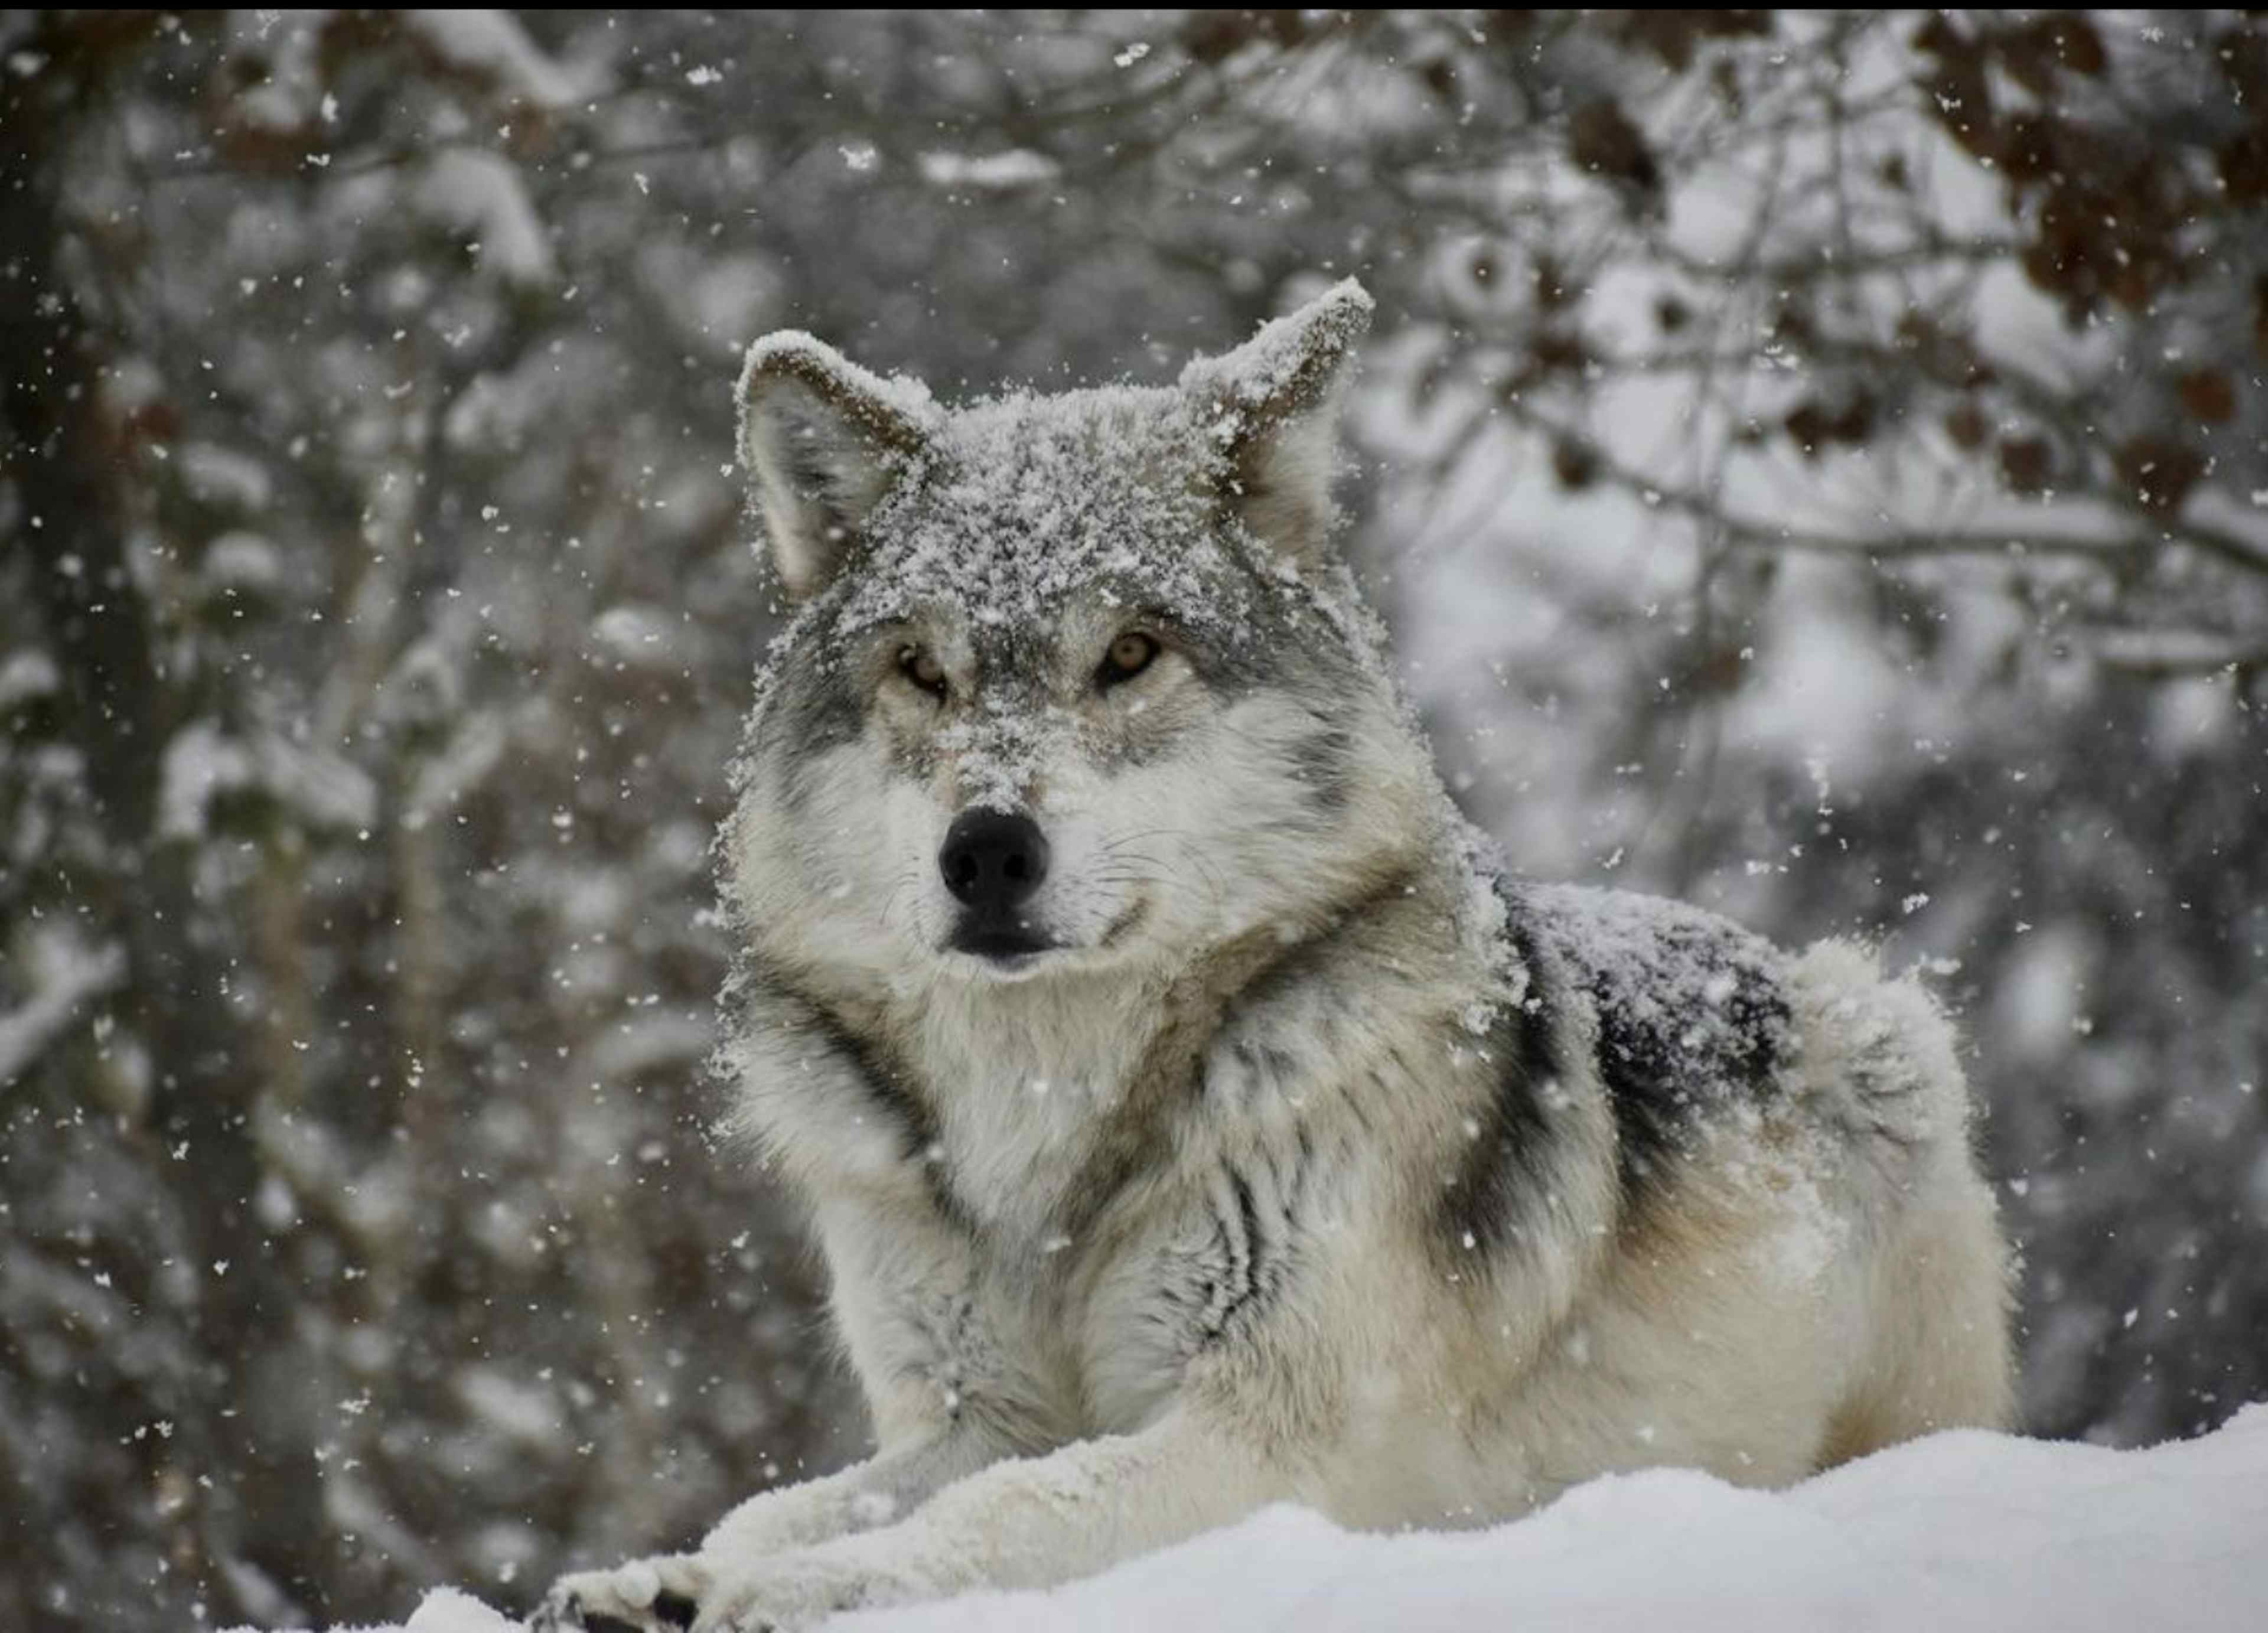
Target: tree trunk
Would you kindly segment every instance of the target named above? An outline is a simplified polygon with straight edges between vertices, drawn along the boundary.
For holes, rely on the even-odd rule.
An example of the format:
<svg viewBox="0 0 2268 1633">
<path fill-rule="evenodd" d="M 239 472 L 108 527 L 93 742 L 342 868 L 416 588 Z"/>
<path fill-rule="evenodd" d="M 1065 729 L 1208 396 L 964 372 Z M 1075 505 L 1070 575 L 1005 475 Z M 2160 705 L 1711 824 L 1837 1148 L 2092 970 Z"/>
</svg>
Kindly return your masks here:
<svg viewBox="0 0 2268 1633">
<path fill-rule="evenodd" d="M 322 1515 L 320 1475 L 302 1424 L 261 1404 L 250 1383 L 291 1347 L 296 1293 L 252 1207 L 261 1176 L 247 1115 L 259 1083 L 257 1064 L 230 1006 L 217 949 L 200 944 L 193 846 L 153 847 L 170 712 L 148 602 L 129 570 L 117 469 L 125 450 L 100 410 L 105 338 L 87 319 L 67 268 L 73 224 L 63 204 L 73 136 L 158 35 L 151 14 L 46 13 L 13 50 L 40 65 L 0 86 L 0 360 L 18 539 L 29 553 L 35 601 L 66 688 L 66 734 L 81 749 L 110 856 L 107 878 L 73 882 L 127 947 L 130 975 L 112 1014 L 144 1041 L 158 1072 L 147 1116 L 166 1159 L 150 1179 L 167 1189 L 195 1246 L 197 1295 L 186 1310 L 151 1307 L 146 1320 L 171 1323 L 193 1357 L 194 1398 L 164 1399 L 171 1386 L 155 1382 L 148 1411 L 174 1425 L 160 1480 L 195 1504 L 202 1558 L 188 1565 L 220 1621 L 272 1616 L 310 1600 Z M 283 1600 L 240 1568 L 247 1564 L 284 1592 Z"/>
</svg>

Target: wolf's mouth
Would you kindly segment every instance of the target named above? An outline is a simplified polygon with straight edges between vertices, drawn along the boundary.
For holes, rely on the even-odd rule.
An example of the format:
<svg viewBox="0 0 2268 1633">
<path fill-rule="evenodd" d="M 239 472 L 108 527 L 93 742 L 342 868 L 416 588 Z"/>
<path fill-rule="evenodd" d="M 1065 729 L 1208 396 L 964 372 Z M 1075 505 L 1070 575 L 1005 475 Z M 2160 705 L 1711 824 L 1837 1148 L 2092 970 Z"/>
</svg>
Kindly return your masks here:
<svg viewBox="0 0 2268 1633">
<path fill-rule="evenodd" d="M 978 956 L 998 964 L 1013 964 L 1055 949 L 1057 943 L 1021 924 L 964 919 L 954 931 L 948 944 L 953 950 Z"/>
</svg>

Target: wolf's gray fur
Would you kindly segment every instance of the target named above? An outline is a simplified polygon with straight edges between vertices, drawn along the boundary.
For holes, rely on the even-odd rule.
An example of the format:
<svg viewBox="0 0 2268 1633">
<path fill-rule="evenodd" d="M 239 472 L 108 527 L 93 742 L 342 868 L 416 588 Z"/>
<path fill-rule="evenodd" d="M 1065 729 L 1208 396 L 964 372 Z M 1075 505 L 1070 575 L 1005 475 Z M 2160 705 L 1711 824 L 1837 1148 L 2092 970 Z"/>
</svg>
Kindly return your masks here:
<svg viewBox="0 0 2268 1633">
<path fill-rule="evenodd" d="M 1507 879 L 1449 804 L 1330 534 L 1333 398 L 1371 303 L 1350 283 L 1167 388 L 1013 396 L 954 411 L 793 334 L 754 347 L 742 383 L 743 448 L 777 568 L 801 607 L 761 681 L 719 853 L 742 963 L 727 995 L 739 1127 L 809 1205 L 832 1272 L 835 1324 L 871 1401 L 880 1451 L 846 1473 L 750 1498 L 693 1552 L 565 1579 L 541 1616 L 556 1623 L 798 1627 L 843 1607 L 1064 1579 L 1287 1498 L 1358 1526 L 1473 1525 L 1518 1513 L 1602 1471 L 1672 1462 L 1771 1484 L 1934 1427 L 2003 1424 L 2010 1412 L 2005 1251 L 1969 1149 L 1969 1106 L 1949 1029 L 1925 993 L 1841 943 L 1790 956 L 1697 909 Z"/>
</svg>

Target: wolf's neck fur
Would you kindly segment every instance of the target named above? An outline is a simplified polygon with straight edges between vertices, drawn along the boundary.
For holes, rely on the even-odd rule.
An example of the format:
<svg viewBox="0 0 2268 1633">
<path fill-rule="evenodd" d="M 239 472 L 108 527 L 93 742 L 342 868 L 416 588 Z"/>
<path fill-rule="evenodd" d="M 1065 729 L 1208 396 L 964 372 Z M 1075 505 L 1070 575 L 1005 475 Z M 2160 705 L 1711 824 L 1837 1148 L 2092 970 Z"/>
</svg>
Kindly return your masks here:
<svg viewBox="0 0 2268 1633">
<path fill-rule="evenodd" d="M 1104 975 L 1006 984 L 941 981 L 929 986 L 902 1019 L 908 1060 L 918 1063 L 921 1088 L 935 1118 L 945 1172 L 956 1195 L 978 1213 L 977 1224 L 1012 1236 L 1044 1236 L 1099 1129 L 1126 1109 L 1135 1072 L 1167 1019 L 1157 982 Z"/>
<path fill-rule="evenodd" d="M 1197 1092 L 1204 1052 L 1229 1016 L 1246 1009 L 1270 972 L 1288 960 L 1344 960 L 1375 967 L 1384 986 L 1422 983 L 1436 993 L 1484 990 L 1489 975 L 1461 924 L 1467 860 L 1444 842 L 1418 867 L 1384 874 L 1302 937 L 1270 926 L 1211 950 L 1182 971 L 1107 972 L 1011 983 L 934 980 L 887 1005 L 902 1060 L 917 1064 L 922 1093 L 934 1116 L 946 1176 L 983 1228 L 1047 1253 L 1058 1246 L 1066 1222 L 1101 1200 L 1089 1193 L 1111 1169 L 1108 1153 L 1115 1144 L 1167 1148 L 1134 1136 L 1150 1118 L 1165 1118 Z"/>
</svg>

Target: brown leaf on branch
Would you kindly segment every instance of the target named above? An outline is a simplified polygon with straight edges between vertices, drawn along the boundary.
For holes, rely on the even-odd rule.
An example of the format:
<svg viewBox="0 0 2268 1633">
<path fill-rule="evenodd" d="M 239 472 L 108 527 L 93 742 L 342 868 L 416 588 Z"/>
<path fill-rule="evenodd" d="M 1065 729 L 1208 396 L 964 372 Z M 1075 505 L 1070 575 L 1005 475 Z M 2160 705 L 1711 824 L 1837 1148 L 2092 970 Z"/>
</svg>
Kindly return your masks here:
<svg viewBox="0 0 2268 1633">
<path fill-rule="evenodd" d="M 2224 423 L 2235 416 L 2236 406 L 2235 388 L 2228 372 L 2216 368 L 2205 367 L 2189 371 L 2179 381 L 2179 393 L 2184 407 L 2195 418 L 2208 423 Z"/>
<path fill-rule="evenodd" d="M 2114 468 L 2133 502 L 2155 513 L 2176 511 L 2205 470 L 2205 458 L 2197 451 L 2162 437 L 2143 435 L 2126 441 L 2114 453 Z"/>
<path fill-rule="evenodd" d="M 1569 128 L 1570 153 L 1578 167 L 1624 183 L 1648 195 L 1658 194 L 1662 182 L 1659 166 L 1641 132 L 1613 99 L 1600 96 L 1584 103 L 1571 118 Z"/>
<path fill-rule="evenodd" d="M 2036 494 L 2047 489 L 2053 467 L 2052 449 L 2044 439 L 2035 436 L 2003 438 L 1998 450 L 2001 474 L 2008 487 L 2020 494 Z"/>
</svg>

